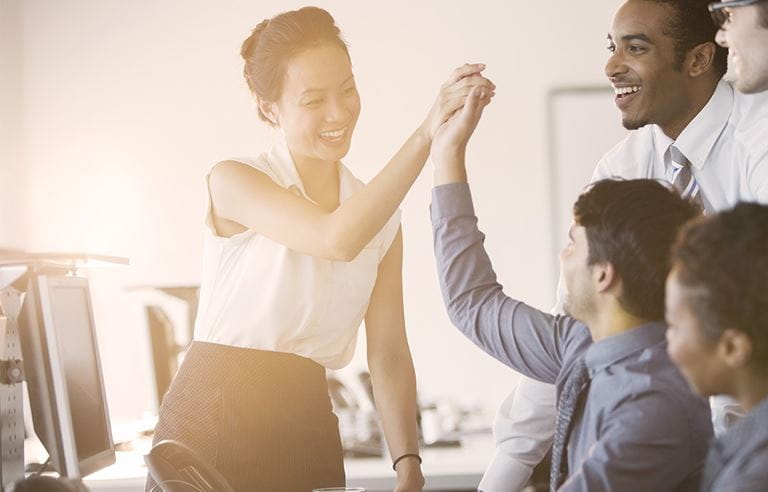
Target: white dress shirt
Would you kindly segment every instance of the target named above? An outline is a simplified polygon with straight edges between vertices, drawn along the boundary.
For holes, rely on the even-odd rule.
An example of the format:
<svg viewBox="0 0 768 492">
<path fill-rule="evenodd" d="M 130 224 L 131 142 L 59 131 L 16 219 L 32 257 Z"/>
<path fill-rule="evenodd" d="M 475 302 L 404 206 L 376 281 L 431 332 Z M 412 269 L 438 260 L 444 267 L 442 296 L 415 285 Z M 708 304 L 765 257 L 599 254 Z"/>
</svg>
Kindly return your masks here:
<svg viewBox="0 0 768 492">
<path fill-rule="evenodd" d="M 669 149 L 673 143 L 692 164 L 692 172 L 699 185 L 708 213 L 728 208 L 740 201 L 756 201 L 768 204 L 768 92 L 751 95 L 739 94 L 729 83 L 721 81 L 706 105 L 673 142 L 657 125 L 648 125 L 632 132 L 598 162 L 591 181 L 619 177 L 627 179 L 641 178 L 658 179 L 671 183 L 673 171 Z M 521 380 L 502 405 L 493 424 L 497 447 L 496 454 L 485 473 L 479 488 L 485 492 L 521 490 L 527 482 L 534 467 L 550 449 L 554 430 L 555 400 L 555 387 L 521 376 Z M 713 417 L 716 433 L 721 432 L 728 423 L 732 406 L 729 400 L 719 399 L 713 403 Z M 559 301 L 553 312 L 561 310 Z"/>
<path fill-rule="evenodd" d="M 608 178 L 640 178 L 659 179 L 671 183 L 673 170 L 669 149 L 673 143 L 692 164 L 692 173 L 699 185 L 707 212 L 714 212 L 732 207 L 739 201 L 753 201 L 768 202 L 768 93 L 745 95 L 737 92 L 727 82 L 720 82 L 709 102 L 673 142 L 657 125 L 648 125 L 633 132 L 604 156 L 598 164 L 592 177 L 592 181 Z"/>
<path fill-rule="evenodd" d="M 382 229 L 352 262 L 326 260 L 297 252 L 250 229 L 227 238 L 218 234 L 212 222 L 209 191 L 209 204 L 206 216 L 206 228 L 199 308 L 195 328 L 195 340 L 247 348 L 292 353 L 309 358 L 328 368 L 337 369 L 346 365 L 353 356 L 359 326 L 366 312 L 377 276 L 379 263 L 387 251 L 399 228 L 400 214 L 399 209 Z M 309 200 L 286 144 L 282 140 L 270 152 L 255 159 L 234 159 L 251 166 L 266 174 L 279 185 Z M 340 203 L 364 186 L 344 165 L 339 164 Z"/>
</svg>

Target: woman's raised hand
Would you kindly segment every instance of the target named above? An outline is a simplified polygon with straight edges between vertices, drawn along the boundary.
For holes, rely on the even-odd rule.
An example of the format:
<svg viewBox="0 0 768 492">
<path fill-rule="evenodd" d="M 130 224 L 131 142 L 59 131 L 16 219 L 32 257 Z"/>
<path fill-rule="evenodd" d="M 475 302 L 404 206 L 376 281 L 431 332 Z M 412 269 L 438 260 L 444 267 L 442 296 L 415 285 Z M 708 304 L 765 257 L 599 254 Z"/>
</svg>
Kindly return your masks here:
<svg viewBox="0 0 768 492">
<path fill-rule="evenodd" d="M 485 99 L 489 99 L 493 94 L 496 85 L 480 74 L 485 68 L 485 64 L 464 64 L 454 70 L 449 79 L 442 85 L 437 98 L 422 126 L 422 130 L 428 138 L 433 139 L 441 126 L 467 103 L 467 98 L 474 89 L 486 95 Z"/>
</svg>

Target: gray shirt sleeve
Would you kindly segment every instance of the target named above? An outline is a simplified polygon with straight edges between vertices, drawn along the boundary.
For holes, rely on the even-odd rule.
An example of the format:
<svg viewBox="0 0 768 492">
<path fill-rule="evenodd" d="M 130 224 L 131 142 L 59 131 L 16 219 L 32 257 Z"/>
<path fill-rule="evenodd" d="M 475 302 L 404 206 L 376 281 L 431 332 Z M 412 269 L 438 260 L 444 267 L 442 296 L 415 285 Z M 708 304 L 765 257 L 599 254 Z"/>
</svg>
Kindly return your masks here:
<svg viewBox="0 0 768 492">
<path fill-rule="evenodd" d="M 431 211 L 438 276 L 445 305 L 452 323 L 480 348 L 501 362 L 530 377 L 545 382 L 554 383 L 568 353 L 590 336 L 585 326 L 567 316 L 555 316 L 533 308 L 504 294 L 502 287 L 498 282 L 483 244 L 485 237 L 478 229 L 469 187 L 466 183 L 454 183 L 433 188 Z"/>
</svg>

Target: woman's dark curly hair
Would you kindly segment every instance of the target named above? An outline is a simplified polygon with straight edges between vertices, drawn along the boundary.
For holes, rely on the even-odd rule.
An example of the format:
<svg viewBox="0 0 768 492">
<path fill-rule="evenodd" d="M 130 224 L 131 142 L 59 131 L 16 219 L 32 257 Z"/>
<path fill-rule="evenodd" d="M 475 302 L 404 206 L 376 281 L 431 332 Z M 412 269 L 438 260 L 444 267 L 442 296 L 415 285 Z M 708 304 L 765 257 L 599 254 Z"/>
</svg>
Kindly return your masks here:
<svg viewBox="0 0 768 492">
<path fill-rule="evenodd" d="M 753 360 L 764 368 L 768 368 L 768 206 L 754 203 L 739 203 L 733 209 L 695 221 L 685 227 L 674 245 L 672 258 L 681 284 L 688 288 L 692 311 L 698 320 L 704 333 L 716 341 L 726 329 L 734 329 L 747 333 L 753 344 Z"/>
</svg>

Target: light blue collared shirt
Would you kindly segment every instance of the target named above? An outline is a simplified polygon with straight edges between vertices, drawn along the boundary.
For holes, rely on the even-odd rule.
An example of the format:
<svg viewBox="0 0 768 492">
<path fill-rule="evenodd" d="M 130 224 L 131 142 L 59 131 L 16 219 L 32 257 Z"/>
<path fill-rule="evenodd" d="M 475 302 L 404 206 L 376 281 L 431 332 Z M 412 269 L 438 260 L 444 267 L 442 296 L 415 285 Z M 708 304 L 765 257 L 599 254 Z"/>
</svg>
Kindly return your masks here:
<svg viewBox="0 0 768 492">
<path fill-rule="evenodd" d="M 714 442 L 708 456 L 702 489 L 704 492 L 725 490 L 752 491 L 756 492 L 766 490 L 768 486 L 768 398 L 765 398 L 750 412 L 730 429 L 725 435 Z"/>
<path fill-rule="evenodd" d="M 704 400 L 695 396 L 666 354 L 665 327 L 662 323 L 650 323 L 594 343 L 586 325 L 568 316 L 551 315 L 504 295 L 483 245 L 484 236 L 478 229 L 468 184 L 455 183 L 434 188 L 431 212 L 439 279 L 444 300 L 452 322 L 479 347 L 503 363 L 534 379 L 555 384 L 559 393 L 576 360 L 583 356 L 592 379 L 587 395 L 575 413 L 567 450 L 569 476 L 560 491 L 697 490 L 711 434 L 709 405 Z"/>
</svg>

